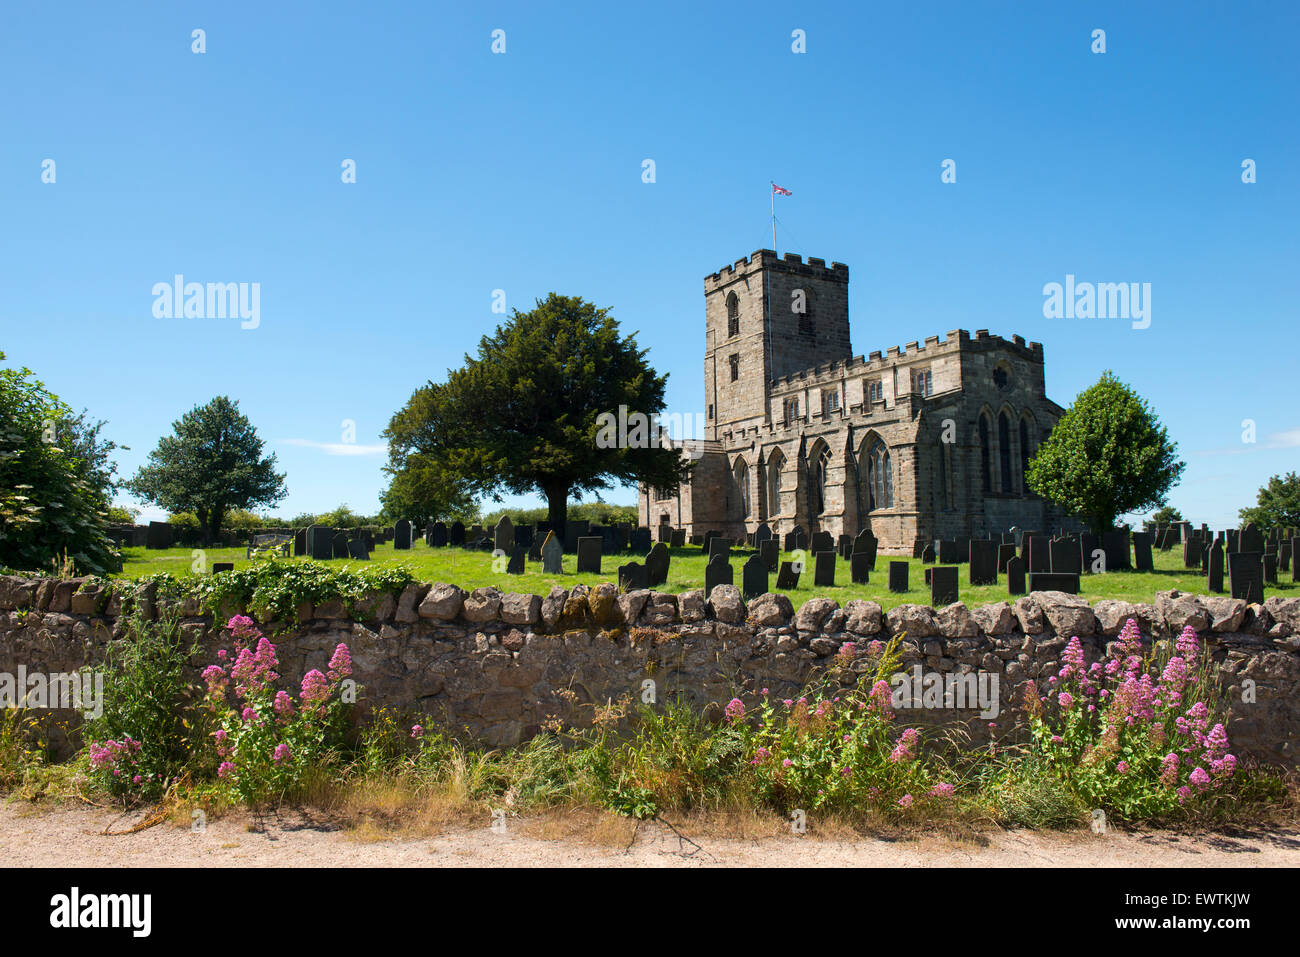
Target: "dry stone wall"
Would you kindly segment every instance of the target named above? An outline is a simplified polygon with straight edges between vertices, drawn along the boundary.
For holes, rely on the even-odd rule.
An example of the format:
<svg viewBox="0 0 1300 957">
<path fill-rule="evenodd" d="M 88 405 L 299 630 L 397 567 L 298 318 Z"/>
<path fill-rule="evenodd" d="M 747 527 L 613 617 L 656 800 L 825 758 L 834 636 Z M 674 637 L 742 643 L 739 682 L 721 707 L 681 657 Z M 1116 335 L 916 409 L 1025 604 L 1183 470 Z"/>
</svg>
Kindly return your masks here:
<svg viewBox="0 0 1300 957">
<path fill-rule="evenodd" d="M 680 694 L 697 707 L 717 715 L 734 695 L 751 704 L 764 687 L 775 697 L 792 697 L 819 675 L 849 686 L 867 666 L 865 660 L 836 656 L 843 645 L 902 635 L 903 670 L 997 676 L 1001 711 L 992 727 L 974 708 L 910 711 L 908 723 L 964 722 L 976 743 L 1014 732 L 1025 681 L 1046 692 L 1068 638 L 1078 635 L 1090 661 L 1100 657 L 1130 616 L 1138 622 L 1145 641 L 1171 640 L 1188 624 L 1202 635 L 1232 709 L 1229 732 L 1234 752 L 1271 763 L 1294 766 L 1300 731 L 1300 598 L 1271 598 L 1259 606 L 1228 598 L 1165 592 L 1150 605 L 1107 600 L 1091 604 L 1079 597 L 1050 591 L 972 609 L 960 602 L 937 610 L 907 603 L 885 612 L 875 601 L 810 598 L 796 611 L 787 595 L 767 593 L 747 603 L 733 586 L 674 594 L 645 590 L 619 594 L 612 584 L 553 589 L 546 597 L 481 588 L 470 592 L 442 583 L 409 585 L 399 596 L 375 595 L 349 610 L 338 600 L 298 608 L 298 623 L 268 623 L 264 627 L 277 645 L 283 676 L 295 689 L 303 674 L 325 665 L 339 641 L 350 647 L 363 705 L 385 706 L 431 717 L 491 745 L 512 745 L 538 732 L 550 720 L 584 724 L 595 707 L 628 695 L 637 701 L 651 680 L 659 702 Z M 97 591 L 90 581 L 0 577 L 0 672 L 66 672 L 101 661 L 122 620 L 119 600 Z M 171 609 L 145 591 L 140 602 L 146 614 L 179 613 L 184 631 L 203 643 L 206 665 L 230 636 L 190 598 Z"/>
</svg>

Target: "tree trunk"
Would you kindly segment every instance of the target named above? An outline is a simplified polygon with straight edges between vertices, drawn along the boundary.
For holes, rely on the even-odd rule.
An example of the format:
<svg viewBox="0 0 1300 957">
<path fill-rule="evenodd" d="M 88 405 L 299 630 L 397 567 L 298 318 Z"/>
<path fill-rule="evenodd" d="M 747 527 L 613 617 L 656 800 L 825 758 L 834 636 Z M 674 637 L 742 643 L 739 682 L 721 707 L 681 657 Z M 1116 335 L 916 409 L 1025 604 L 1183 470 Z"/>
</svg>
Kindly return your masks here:
<svg viewBox="0 0 1300 957">
<path fill-rule="evenodd" d="M 548 521 L 558 538 L 563 539 L 567 520 L 567 499 L 569 490 L 567 486 L 552 486 L 545 489 L 548 505 Z"/>
</svg>

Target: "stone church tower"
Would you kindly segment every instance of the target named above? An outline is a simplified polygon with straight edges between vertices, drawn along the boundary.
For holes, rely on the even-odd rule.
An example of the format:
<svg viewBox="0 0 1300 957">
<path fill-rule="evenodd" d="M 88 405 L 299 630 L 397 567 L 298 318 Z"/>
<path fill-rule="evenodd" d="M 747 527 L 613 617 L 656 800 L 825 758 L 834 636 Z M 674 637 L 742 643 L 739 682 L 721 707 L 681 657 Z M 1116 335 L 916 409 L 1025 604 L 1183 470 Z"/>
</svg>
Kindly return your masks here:
<svg viewBox="0 0 1300 957">
<path fill-rule="evenodd" d="M 984 536 L 1017 527 L 1045 532 L 1081 526 L 1026 489 L 1022 474 L 1030 456 L 1064 411 L 1045 396 L 1042 345 L 960 330 L 862 357 L 852 355 L 848 313 L 848 266 L 763 249 L 705 278 L 705 436 L 692 479 L 673 495 L 642 487 L 638 495 L 640 523 L 656 529 L 669 524 L 697 537 L 712 529 L 740 541 L 764 523 L 779 535 L 799 527 L 849 536 L 870 527 L 885 553 L 915 554 L 926 541 Z"/>
</svg>

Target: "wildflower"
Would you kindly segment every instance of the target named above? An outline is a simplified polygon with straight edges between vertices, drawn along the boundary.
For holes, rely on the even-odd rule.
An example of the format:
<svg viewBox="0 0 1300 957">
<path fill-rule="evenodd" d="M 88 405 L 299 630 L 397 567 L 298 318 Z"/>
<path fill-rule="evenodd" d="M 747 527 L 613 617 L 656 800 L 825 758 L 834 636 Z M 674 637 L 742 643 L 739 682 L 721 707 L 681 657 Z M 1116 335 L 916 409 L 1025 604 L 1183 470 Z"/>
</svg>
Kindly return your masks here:
<svg viewBox="0 0 1300 957">
<path fill-rule="evenodd" d="M 288 744 L 282 742 L 275 747 L 273 754 L 273 760 L 277 765 L 283 761 L 291 758 L 291 750 Z"/>
<path fill-rule="evenodd" d="M 420 724 L 414 724 L 410 730 L 410 737 L 417 740 L 423 736 L 424 730 Z"/>
<path fill-rule="evenodd" d="M 765 696 L 769 695 L 769 689 L 765 687 L 761 689 L 761 694 Z"/>
<path fill-rule="evenodd" d="M 294 708 L 292 700 L 289 694 L 283 690 L 279 690 L 276 695 L 273 706 L 276 713 L 282 718 L 286 719 L 292 716 L 294 712 Z"/>
<path fill-rule="evenodd" d="M 1192 772 L 1189 777 L 1189 782 L 1194 785 L 1200 790 L 1204 790 L 1210 786 L 1211 780 L 1207 772 L 1202 768 L 1198 766 Z"/>
<path fill-rule="evenodd" d="M 1166 786 L 1171 786 L 1176 782 L 1180 760 L 1177 754 L 1171 752 L 1162 759 L 1161 783 Z"/>
<path fill-rule="evenodd" d="M 941 782 L 933 787 L 929 793 L 932 797 L 951 798 L 954 792 L 954 787 L 951 783 Z"/>
<path fill-rule="evenodd" d="M 897 763 L 914 758 L 913 750 L 918 740 L 918 732 L 913 728 L 907 728 L 900 735 L 889 757 L 890 763 Z"/>
<path fill-rule="evenodd" d="M 300 688 L 300 697 L 303 703 L 304 707 L 314 709 L 320 706 L 329 696 L 329 688 L 325 677 L 320 671 L 313 669 L 306 674 L 302 680 Z"/>
<path fill-rule="evenodd" d="M 338 643 L 329 663 L 329 668 L 342 676 L 346 677 L 352 675 L 352 661 L 348 647 L 343 643 Z"/>
<path fill-rule="evenodd" d="M 1181 786 L 1175 791 L 1179 802 L 1181 804 L 1185 803 L 1192 795 L 1191 789 L 1186 786 Z"/>
<path fill-rule="evenodd" d="M 869 697 L 869 708 L 888 714 L 892 703 L 892 694 L 889 684 L 881 678 L 873 684 Z"/>
<path fill-rule="evenodd" d="M 1060 707 L 1064 710 L 1067 710 L 1071 708 L 1074 702 L 1073 696 L 1068 693 L 1063 691 L 1059 695 L 1058 699 Z"/>
<path fill-rule="evenodd" d="M 914 801 L 913 796 L 909 793 L 902 795 L 898 801 L 899 806 L 903 808 L 910 808 Z"/>
<path fill-rule="evenodd" d="M 226 778 L 235 770 L 235 766 L 230 761 L 225 761 L 220 764 L 217 770 L 218 777 Z"/>
<path fill-rule="evenodd" d="M 1059 735 L 1051 735 L 1050 742 L 1054 745 L 1058 745 L 1063 744 L 1063 738 Z"/>
<path fill-rule="evenodd" d="M 1130 769 L 1130 765 L 1125 760 L 1120 760 L 1115 767 L 1119 774 L 1126 774 Z"/>
<path fill-rule="evenodd" d="M 868 648 L 868 653 L 873 656 L 879 655 L 883 651 L 885 646 L 884 643 L 877 639 L 870 641 Z"/>
<path fill-rule="evenodd" d="M 743 702 L 738 698 L 734 698 L 725 706 L 725 716 L 733 723 L 743 718 L 745 714 L 745 708 Z"/>
<path fill-rule="evenodd" d="M 1199 653 L 1199 638 L 1194 628 L 1187 624 L 1176 641 L 1176 652 L 1187 661 L 1195 661 Z"/>
<path fill-rule="evenodd" d="M 242 720 L 247 724 L 251 724 L 256 725 L 260 723 L 258 714 L 256 710 L 250 706 L 244 708 L 241 714 Z"/>
<path fill-rule="evenodd" d="M 782 766 L 788 768 L 793 765 L 793 760 L 787 758 L 782 761 Z"/>
</svg>

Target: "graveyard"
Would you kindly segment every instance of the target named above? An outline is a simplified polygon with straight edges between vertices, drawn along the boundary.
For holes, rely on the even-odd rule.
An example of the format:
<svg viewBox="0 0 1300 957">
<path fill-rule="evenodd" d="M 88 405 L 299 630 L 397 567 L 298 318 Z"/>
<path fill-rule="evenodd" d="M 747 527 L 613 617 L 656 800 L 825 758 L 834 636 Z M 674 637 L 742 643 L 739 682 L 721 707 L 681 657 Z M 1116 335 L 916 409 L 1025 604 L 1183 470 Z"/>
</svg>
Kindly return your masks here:
<svg viewBox="0 0 1300 957">
<path fill-rule="evenodd" d="M 301 532 L 301 554 L 295 555 L 291 540 L 252 558 L 248 548 L 204 549 L 205 571 L 211 575 L 265 561 L 319 561 L 330 567 L 402 562 L 418 581 L 452 583 L 468 591 L 482 587 L 546 596 L 552 589 L 611 582 L 626 590 L 649 588 L 675 594 L 733 583 L 746 598 L 772 591 L 787 594 L 796 608 L 811 598 L 874 600 L 886 610 L 906 603 L 942 607 L 957 600 L 973 606 L 1010 600 L 1033 591 L 1066 591 L 1092 601 L 1103 599 L 1150 602 L 1162 591 L 1241 597 L 1259 604 L 1269 597 L 1300 597 L 1292 543 L 1259 539 L 1257 569 L 1244 565 L 1238 571 L 1238 594 L 1233 594 L 1229 559 L 1241 554 L 1238 530 L 1229 530 L 1217 547 L 1200 529 L 1161 529 L 1110 542 L 1109 552 L 1080 536 L 1054 538 L 1025 534 L 1020 544 L 971 539 L 962 547 L 952 541 L 923 546 L 921 556 L 853 555 L 851 543 L 809 542 L 796 538 L 763 546 L 735 545 L 710 535 L 710 548 L 724 555 L 710 578 L 710 557 L 704 544 L 669 544 L 673 536 L 665 529 L 664 541 L 651 543 L 649 529 L 572 529 L 568 551 L 557 538 L 555 561 L 561 571 L 551 572 L 531 528 L 464 529 L 460 545 L 431 526 L 427 534 L 398 538 L 395 526 L 366 541 L 364 533 L 331 533 L 313 558 Z M 161 573 L 182 579 L 193 575 L 194 549 L 125 547 L 123 579 L 136 579 Z M 1104 559 L 1109 563 L 1105 572 L 1090 570 Z M 1084 565 L 1083 549 L 1098 556 Z M 1185 533 L 1187 543 L 1173 541 Z"/>
</svg>

